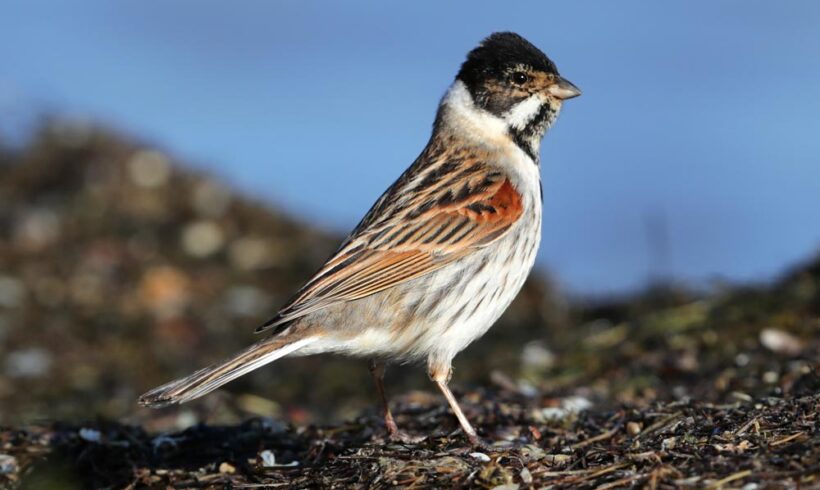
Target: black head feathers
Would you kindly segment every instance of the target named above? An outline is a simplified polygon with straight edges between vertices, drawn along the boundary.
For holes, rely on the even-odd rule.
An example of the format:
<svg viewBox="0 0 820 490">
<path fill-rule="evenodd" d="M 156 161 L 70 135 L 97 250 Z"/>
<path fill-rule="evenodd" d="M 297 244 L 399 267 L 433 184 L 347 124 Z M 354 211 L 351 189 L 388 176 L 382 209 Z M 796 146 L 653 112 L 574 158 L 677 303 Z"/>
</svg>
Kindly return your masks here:
<svg viewBox="0 0 820 490">
<path fill-rule="evenodd" d="M 491 35 L 483 40 L 479 45 L 469 53 L 456 78 L 464 82 L 468 87 L 473 88 L 484 79 L 501 77 L 510 68 L 520 65 L 530 66 L 534 70 L 557 74 L 557 69 L 554 63 L 539 49 L 518 34 L 510 32 L 499 32 Z"/>
</svg>

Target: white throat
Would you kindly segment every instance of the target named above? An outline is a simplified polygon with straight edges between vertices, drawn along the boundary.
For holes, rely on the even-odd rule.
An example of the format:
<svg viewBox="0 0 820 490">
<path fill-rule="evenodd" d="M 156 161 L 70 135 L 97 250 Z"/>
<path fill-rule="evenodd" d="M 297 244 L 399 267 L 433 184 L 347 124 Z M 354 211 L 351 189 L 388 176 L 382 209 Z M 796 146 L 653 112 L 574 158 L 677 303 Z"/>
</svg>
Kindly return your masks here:
<svg viewBox="0 0 820 490">
<path fill-rule="evenodd" d="M 506 121 L 490 113 L 475 106 L 473 99 L 466 86 L 462 81 L 456 80 L 451 86 L 442 100 L 442 114 L 443 122 L 447 128 L 463 136 L 479 141 L 496 142 L 500 139 L 509 139 L 509 131 Z"/>
<path fill-rule="evenodd" d="M 509 144 L 515 144 L 512 139 L 512 132 L 523 131 L 532 120 L 538 115 L 544 103 L 543 96 L 539 94 L 535 94 L 520 102 L 499 117 L 476 106 L 471 95 L 463 82 L 456 80 L 451 86 L 442 100 L 442 121 L 448 129 L 452 130 L 462 137 L 468 138 L 476 142 L 490 145 Z M 540 144 L 544 133 L 538 132 L 527 137 L 527 143 L 532 149 L 536 157 L 540 150 Z"/>
<path fill-rule="evenodd" d="M 450 88 L 442 100 L 440 130 L 451 132 L 459 138 L 466 139 L 477 145 L 484 146 L 494 153 L 504 155 L 497 160 L 496 164 L 504 167 L 516 188 L 522 191 L 527 209 L 537 210 L 540 217 L 540 173 L 537 161 L 517 145 L 511 136 L 510 129 L 506 120 L 477 107 L 463 82 L 457 80 Z"/>
</svg>

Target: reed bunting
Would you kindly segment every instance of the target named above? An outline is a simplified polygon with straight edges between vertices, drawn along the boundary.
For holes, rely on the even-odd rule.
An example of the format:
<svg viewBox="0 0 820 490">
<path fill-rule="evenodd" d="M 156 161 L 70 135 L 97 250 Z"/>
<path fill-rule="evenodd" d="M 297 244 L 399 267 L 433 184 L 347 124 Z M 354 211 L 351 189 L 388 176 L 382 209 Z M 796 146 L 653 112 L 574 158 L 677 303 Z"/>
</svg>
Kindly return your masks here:
<svg viewBox="0 0 820 490">
<path fill-rule="evenodd" d="M 379 199 L 333 255 L 276 315 L 256 330 L 268 336 L 230 358 L 148 392 L 139 399 L 141 404 L 153 407 L 185 402 L 203 395 L 236 378 L 284 356 L 300 356 L 331 352 L 367 358 L 383 405 L 386 428 L 391 439 L 403 439 L 391 415 L 383 389 L 384 362 L 426 360 L 429 377 L 444 394 L 469 441 L 480 445 L 480 440 L 448 387 L 453 357 L 488 330 L 517 295 L 533 265 L 540 240 L 542 205 L 539 165 L 539 147 L 546 130 L 555 122 L 564 100 L 580 95 L 580 90 L 559 75 L 556 65 L 540 50 L 516 33 L 493 33 L 472 50 L 439 105 L 430 140 L 418 158 Z"/>
</svg>

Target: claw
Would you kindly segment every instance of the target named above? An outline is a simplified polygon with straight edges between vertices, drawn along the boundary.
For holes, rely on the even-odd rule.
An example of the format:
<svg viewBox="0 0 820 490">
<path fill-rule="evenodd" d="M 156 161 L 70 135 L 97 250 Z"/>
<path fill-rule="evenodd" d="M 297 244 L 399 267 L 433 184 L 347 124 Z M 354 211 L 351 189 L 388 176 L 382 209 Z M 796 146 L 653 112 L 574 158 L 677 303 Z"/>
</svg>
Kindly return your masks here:
<svg viewBox="0 0 820 490">
<path fill-rule="evenodd" d="M 470 444 L 474 449 L 478 449 L 484 452 L 493 452 L 493 447 L 489 444 L 483 440 L 476 434 L 466 434 L 468 440 Z"/>
<path fill-rule="evenodd" d="M 392 442 L 402 443 L 409 445 L 415 445 L 420 443 L 426 440 L 426 436 L 414 436 L 407 433 L 403 431 L 396 430 L 395 432 L 389 431 L 388 435 L 388 439 Z"/>
</svg>

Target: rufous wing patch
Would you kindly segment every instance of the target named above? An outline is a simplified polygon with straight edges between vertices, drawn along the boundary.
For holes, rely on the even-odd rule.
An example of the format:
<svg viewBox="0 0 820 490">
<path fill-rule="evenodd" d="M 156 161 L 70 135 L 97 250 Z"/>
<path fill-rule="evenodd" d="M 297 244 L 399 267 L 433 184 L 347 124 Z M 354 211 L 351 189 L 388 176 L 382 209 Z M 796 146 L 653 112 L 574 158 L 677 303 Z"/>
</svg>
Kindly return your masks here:
<svg viewBox="0 0 820 490">
<path fill-rule="evenodd" d="M 469 205 L 459 209 L 460 214 L 464 215 L 473 220 L 485 223 L 502 222 L 511 224 L 517 220 L 523 212 L 523 205 L 521 196 L 515 189 L 507 178 L 500 186 L 493 195 L 484 200 L 478 201 Z"/>
<path fill-rule="evenodd" d="M 429 273 L 466 256 L 504 235 L 523 213 L 522 197 L 509 180 L 499 172 L 478 166 L 474 172 L 455 181 L 434 182 L 428 187 L 416 190 L 405 200 L 411 204 L 385 221 L 374 223 L 351 238 L 325 265 L 301 291 L 265 327 L 275 326 L 335 303 L 354 300 L 385 290 L 412 279 Z"/>
</svg>

